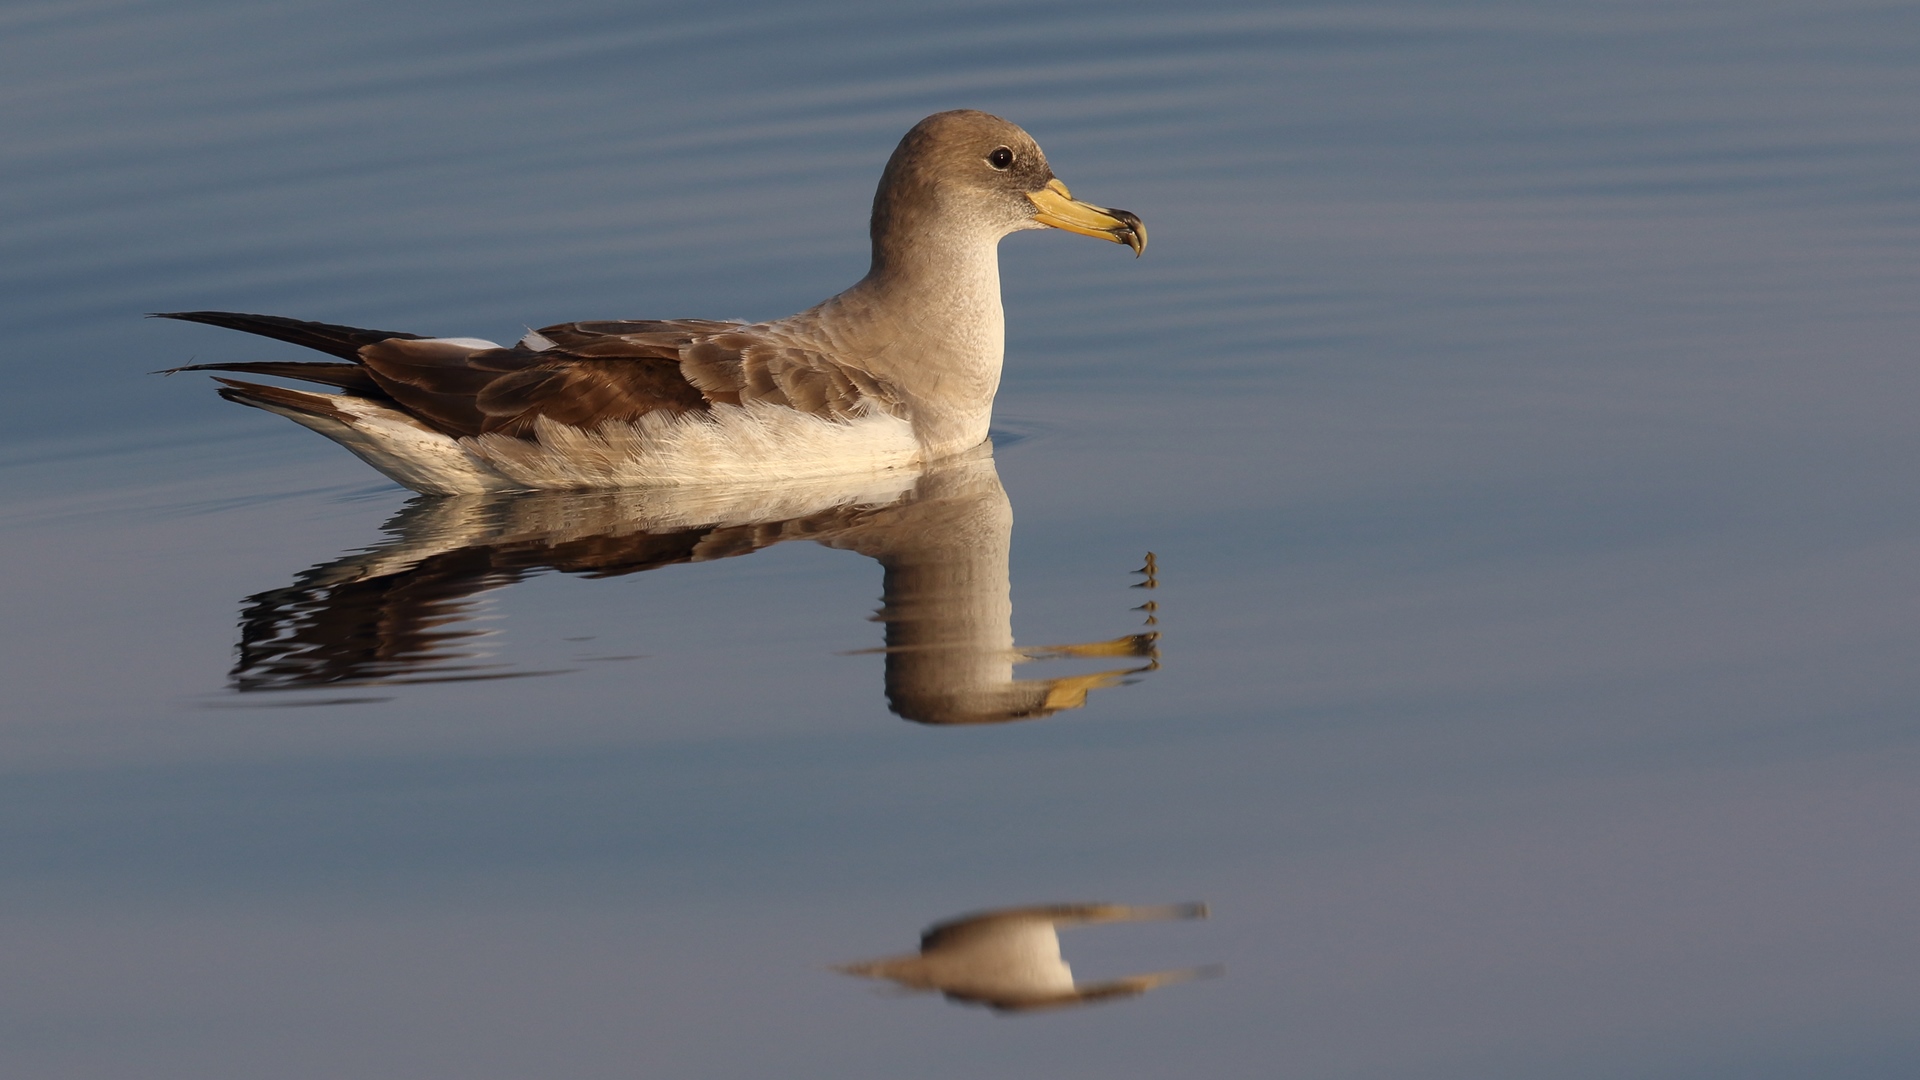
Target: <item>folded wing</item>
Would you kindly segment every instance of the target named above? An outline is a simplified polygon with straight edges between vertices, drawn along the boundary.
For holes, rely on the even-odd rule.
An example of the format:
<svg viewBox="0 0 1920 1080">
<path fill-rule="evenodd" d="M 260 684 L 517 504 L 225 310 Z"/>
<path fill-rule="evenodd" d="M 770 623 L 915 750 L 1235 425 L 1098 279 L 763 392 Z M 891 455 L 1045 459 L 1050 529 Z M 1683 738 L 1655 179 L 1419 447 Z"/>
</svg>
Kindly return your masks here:
<svg viewBox="0 0 1920 1080">
<path fill-rule="evenodd" d="M 610 422 L 633 423 L 646 414 L 704 412 L 716 405 L 769 404 L 840 421 L 879 411 L 899 415 L 900 399 L 883 381 L 775 328 L 709 320 L 575 322 L 545 327 L 510 348 L 472 339 L 449 339 L 229 312 L 178 312 L 158 316 L 227 327 L 316 349 L 345 362 L 254 362 L 197 364 L 174 369 L 237 372 L 318 383 L 394 408 L 427 429 L 455 438 L 493 434 L 530 439 L 540 419 L 590 432 Z"/>
</svg>

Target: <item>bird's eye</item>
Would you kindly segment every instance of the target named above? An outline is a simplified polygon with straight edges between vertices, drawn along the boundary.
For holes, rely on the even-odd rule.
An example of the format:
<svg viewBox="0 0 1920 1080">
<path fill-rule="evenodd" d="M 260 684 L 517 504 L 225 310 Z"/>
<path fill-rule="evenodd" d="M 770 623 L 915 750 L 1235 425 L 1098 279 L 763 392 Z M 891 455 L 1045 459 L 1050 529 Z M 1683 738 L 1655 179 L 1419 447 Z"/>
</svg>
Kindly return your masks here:
<svg viewBox="0 0 1920 1080">
<path fill-rule="evenodd" d="M 987 157 L 988 162 L 995 170 L 1004 171 L 1011 167 L 1015 160 L 1015 154 L 1010 148 L 1002 146 L 993 150 Z"/>
</svg>

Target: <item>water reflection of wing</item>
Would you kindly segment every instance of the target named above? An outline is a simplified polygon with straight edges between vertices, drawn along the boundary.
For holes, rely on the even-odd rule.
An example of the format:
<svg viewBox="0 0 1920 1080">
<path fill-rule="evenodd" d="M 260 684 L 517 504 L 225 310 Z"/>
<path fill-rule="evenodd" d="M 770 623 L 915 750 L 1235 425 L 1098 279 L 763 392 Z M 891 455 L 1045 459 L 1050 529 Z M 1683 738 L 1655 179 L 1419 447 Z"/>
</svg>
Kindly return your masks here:
<svg viewBox="0 0 1920 1080">
<path fill-rule="evenodd" d="M 404 571 L 361 578 L 339 575 L 337 565 L 324 565 L 301 574 L 292 585 L 250 596 L 242 610 L 238 659 L 231 675 L 236 688 L 245 691 L 393 681 L 431 667 L 441 679 L 486 677 L 486 665 L 450 663 L 466 656 L 461 644 L 483 633 L 465 623 L 473 595 L 516 579 L 517 574 L 497 571 L 485 550 L 462 550 L 424 558 Z"/>
<path fill-rule="evenodd" d="M 743 555 L 785 540 L 822 535 L 848 527 L 873 508 L 897 502 L 911 493 L 914 474 L 840 485 L 812 484 L 646 491 L 417 497 L 384 525 L 387 541 L 300 573 L 292 585 L 250 596 L 242 613 L 239 657 L 231 677 L 237 690 L 273 690 L 362 684 L 493 678 L 538 674 L 481 662 L 477 639 L 486 632 L 471 626 L 475 599 L 483 593 L 547 570 L 593 577 L 619 576 L 670 565 Z"/>
<path fill-rule="evenodd" d="M 250 596 L 242 615 L 239 658 L 232 677 L 240 690 L 260 690 L 369 682 L 442 681 L 540 673 L 503 671 L 499 665 L 457 662 L 478 659 L 466 646 L 486 633 L 470 625 L 474 600 L 481 594 L 546 569 L 602 577 L 633 573 L 661 566 L 753 551 L 771 541 L 737 527 L 615 537 L 593 537 L 553 544 L 527 540 L 454 548 L 395 563 L 383 559 L 364 567 L 359 559 L 319 566 L 299 576 L 292 585 Z M 431 504 L 469 499 L 457 496 L 410 506 L 387 525 L 407 536 L 420 535 L 414 515 L 449 509 Z M 501 511 L 504 506 L 461 507 L 475 515 Z"/>
<path fill-rule="evenodd" d="M 1058 928 L 1107 922 L 1205 918 L 1206 906 L 1198 903 L 1142 907 L 1111 904 L 1073 904 L 1009 908 L 971 914 L 937 924 L 923 933 L 920 952 L 839 966 L 844 973 L 888 980 L 908 989 L 940 992 L 950 1000 L 985 1006 L 1004 1013 L 1069 1007 L 1141 994 L 1156 987 L 1217 973 L 1218 968 L 1193 968 L 1134 975 L 1091 983 L 1077 983 L 1060 952 Z"/>
<path fill-rule="evenodd" d="M 807 539 L 872 557 L 882 565 L 885 685 L 891 709 L 908 719 L 931 724 L 986 723 L 1039 717 L 1084 705 L 1088 693 L 1154 667 L 1157 634 L 1143 633 L 1092 643 L 1023 650 L 1013 644 L 1009 577 L 1012 513 L 986 450 L 924 470 L 844 482 L 606 492 L 418 497 L 386 524 L 387 541 L 305 571 L 291 585 L 248 598 L 232 685 L 244 691 L 535 675 L 486 658 L 474 611 L 479 594 L 548 570 L 599 578 L 742 555 L 786 540 Z M 1029 660 L 1064 657 L 1125 658 L 1129 666 L 1047 679 L 1015 679 L 1015 666 Z"/>
</svg>

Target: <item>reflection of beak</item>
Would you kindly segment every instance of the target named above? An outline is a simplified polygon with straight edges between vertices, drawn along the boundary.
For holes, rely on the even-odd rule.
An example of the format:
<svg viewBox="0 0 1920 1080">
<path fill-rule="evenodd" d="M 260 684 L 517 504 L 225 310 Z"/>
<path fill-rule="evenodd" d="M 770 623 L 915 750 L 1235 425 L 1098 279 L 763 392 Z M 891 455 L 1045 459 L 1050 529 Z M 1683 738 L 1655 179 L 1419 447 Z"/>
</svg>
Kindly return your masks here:
<svg viewBox="0 0 1920 1080">
<path fill-rule="evenodd" d="M 1138 257 L 1147 244 L 1147 233 L 1141 220 L 1131 212 L 1101 207 L 1074 199 L 1065 185 L 1056 178 L 1039 191 L 1029 192 L 1027 196 L 1039 210 L 1034 219 L 1044 225 L 1128 245 Z"/>
</svg>

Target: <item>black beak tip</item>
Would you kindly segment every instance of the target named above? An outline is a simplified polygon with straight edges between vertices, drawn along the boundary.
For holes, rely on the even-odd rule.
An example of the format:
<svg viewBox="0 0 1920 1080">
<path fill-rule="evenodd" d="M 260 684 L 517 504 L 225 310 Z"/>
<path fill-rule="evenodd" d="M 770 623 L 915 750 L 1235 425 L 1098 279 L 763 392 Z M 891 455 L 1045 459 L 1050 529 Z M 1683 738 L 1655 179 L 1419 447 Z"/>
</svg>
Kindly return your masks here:
<svg viewBox="0 0 1920 1080">
<path fill-rule="evenodd" d="M 1128 227 L 1123 240 L 1133 251 L 1137 258 L 1141 256 L 1147 244 L 1147 232 L 1141 219 L 1130 211 L 1112 210 L 1111 213 Z"/>
</svg>

